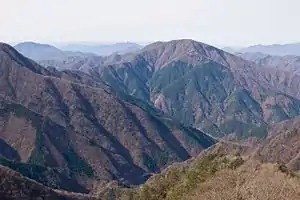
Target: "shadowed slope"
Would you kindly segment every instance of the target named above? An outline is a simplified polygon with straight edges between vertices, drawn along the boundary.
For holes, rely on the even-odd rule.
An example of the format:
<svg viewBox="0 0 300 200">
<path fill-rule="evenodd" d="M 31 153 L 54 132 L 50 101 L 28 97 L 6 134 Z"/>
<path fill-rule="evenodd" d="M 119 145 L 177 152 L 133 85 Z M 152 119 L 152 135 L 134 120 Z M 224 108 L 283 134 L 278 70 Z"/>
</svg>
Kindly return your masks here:
<svg viewBox="0 0 300 200">
<path fill-rule="evenodd" d="M 168 118 L 146 103 L 137 101 L 130 97 L 126 97 L 129 101 L 124 101 L 117 97 L 110 88 L 85 74 L 72 72 L 58 72 L 52 69 L 47 70 L 21 56 L 9 46 L 2 44 L 4 50 L 0 49 L 0 95 L 2 114 L 0 119 L 1 125 L 0 138 L 16 151 L 22 162 L 63 169 L 72 180 L 86 188 L 90 188 L 95 181 L 104 180 L 115 180 L 128 184 L 139 184 L 145 181 L 150 173 L 157 172 L 176 161 L 182 161 L 196 155 L 204 149 L 215 143 L 213 139 L 201 132 L 193 129 L 188 129 Z M 26 66 L 26 62 L 33 65 Z"/>
</svg>

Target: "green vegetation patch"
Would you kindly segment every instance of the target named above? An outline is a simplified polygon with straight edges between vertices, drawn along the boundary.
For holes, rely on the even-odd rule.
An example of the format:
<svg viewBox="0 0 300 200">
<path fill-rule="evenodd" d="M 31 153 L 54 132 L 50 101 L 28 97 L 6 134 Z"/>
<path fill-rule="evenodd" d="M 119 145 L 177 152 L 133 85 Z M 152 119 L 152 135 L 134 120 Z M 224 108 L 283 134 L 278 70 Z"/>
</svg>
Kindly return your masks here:
<svg viewBox="0 0 300 200">
<path fill-rule="evenodd" d="M 244 160 L 239 156 L 233 156 L 229 157 L 221 154 L 211 154 L 203 157 L 197 161 L 193 162 L 190 167 L 175 167 L 171 168 L 166 172 L 156 176 L 148 183 L 144 185 L 137 189 L 123 190 L 119 191 L 118 195 L 121 195 L 119 199 L 142 200 L 179 200 L 185 195 L 197 188 L 199 185 L 215 175 L 215 173 L 222 169 L 230 169 L 234 170 L 243 164 Z"/>
</svg>

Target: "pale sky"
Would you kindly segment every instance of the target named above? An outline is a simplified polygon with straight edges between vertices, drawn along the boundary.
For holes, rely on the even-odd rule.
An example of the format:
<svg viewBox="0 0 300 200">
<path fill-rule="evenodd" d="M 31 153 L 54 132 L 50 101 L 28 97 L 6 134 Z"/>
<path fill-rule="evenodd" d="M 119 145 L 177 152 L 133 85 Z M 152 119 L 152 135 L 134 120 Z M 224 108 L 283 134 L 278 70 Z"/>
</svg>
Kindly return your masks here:
<svg viewBox="0 0 300 200">
<path fill-rule="evenodd" d="M 160 40 L 167 40 L 187 38 L 216 45 L 230 46 L 300 42 L 300 27 L 299 23 L 300 17 L 300 0 L 146 0 L 30 0 L 0 0 L 1 9 L 0 16 L 0 41 L 9 42 L 32 41 L 48 43 L 59 42 L 122 42 L 126 41 L 139 42 L 150 42 Z"/>
</svg>

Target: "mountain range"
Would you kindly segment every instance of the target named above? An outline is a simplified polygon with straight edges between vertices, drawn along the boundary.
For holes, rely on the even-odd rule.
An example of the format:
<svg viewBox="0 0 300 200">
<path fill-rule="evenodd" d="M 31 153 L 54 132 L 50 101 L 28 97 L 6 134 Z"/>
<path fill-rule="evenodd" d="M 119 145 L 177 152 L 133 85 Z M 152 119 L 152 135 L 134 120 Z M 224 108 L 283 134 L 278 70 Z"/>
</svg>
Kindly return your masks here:
<svg viewBox="0 0 300 200">
<path fill-rule="evenodd" d="M 138 51 L 122 55 L 105 57 L 98 60 L 92 59 L 67 60 L 63 63 L 52 60 L 39 63 L 45 66 L 53 66 L 59 69 L 79 69 L 88 73 L 91 77 L 100 79 L 119 93 L 126 93 L 145 101 L 188 126 L 192 126 L 216 137 L 234 135 L 238 138 L 243 139 L 253 136 L 264 139 L 269 124 L 292 118 L 299 115 L 300 104 L 297 87 L 299 83 L 299 76 L 286 73 L 265 67 L 258 63 L 251 62 L 208 45 L 191 40 L 176 40 L 168 42 L 159 42 L 151 44 Z M 281 79 L 276 78 L 280 72 Z"/>
<path fill-rule="evenodd" d="M 114 53 L 121 54 L 123 54 L 135 51 L 140 49 L 144 46 L 134 43 L 130 42 L 126 42 L 126 43 L 104 44 L 73 44 L 63 45 L 59 48 L 65 51 L 77 51 L 85 53 L 93 53 L 97 55 L 104 56 L 108 56 Z"/>
<path fill-rule="evenodd" d="M 266 56 L 262 53 L 255 55 L 249 53 L 234 55 L 204 43 L 185 39 L 166 42 L 156 42 L 125 54 L 117 53 L 107 56 L 82 53 L 67 52 L 57 49 L 48 51 L 49 45 L 34 45 L 29 48 L 32 52 L 43 52 L 46 57 L 41 59 L 22 52 L 20 45 L 15 48 L 0 42 L 0 165 L 1 183 L 0 196 L 6 199 L 84 199 L 239 199 L 264 198 L 267 192 L 274 195 L 268 199 L 297 199 L 299 183 L 296 172 L 300 170 L 298 133 L 300 112 L 299 75 L 289 68 L 275 67 L 272 61 L 262 61 L 267 59 L 276 60 L 275 56 Z M 280 57 L 280 65 L 293 57 Z M 282 188 L 283 193 L 276 193 L 276 188 Z"/>
<path fill-rule="evenodd" d="M 151 173 L 158 172 L 168 165 L 176 161 L 182 161 L 196 155 L 204 149 L 214 144 L 215 140 L 198 130 L 186 127 L 168 117 L 151 106 L 126 95 L 121 99 L 104 86 L 100 87 L 100 83 L 94 84 L 87 79 L 85 84 L 85 76 L 72 71 L 65 75 L 43 68 L 20 54 L 10 46 L 1 43 L 0 48 L 0 91 L 1 112 L 0 125 L 1 129 L 0 136 L 2 146 L 0 154 L 6 158 L 15 162 L 31 164 L 31 166 L 15 167 L 25 174 L 32 165 L 64 169 L 64 176 L 60 176 L 61 172 L 57 171 L 49 172 L 54 174 L 53 178 L 59 178 L 56 185 L 54 180 L 45 181 L 46 186 L 50 184 L 55 188 L 80 192 L 89 190 L 92 186 L 93 182 L 99 180 L 117 180 L 124 184 L 133 185 L 142 183 Z M 74 187 L 70 189 L 63 186 L 67 179 Z M 11 166 L 10 162 L 2 161 L 2 165 Z M 40 168 L 40 173 L 46 173 L 46 169 Z M 31 175 L 32 179 L 41 175 Z"/>
<path fill-rule="evenodd" d="M 299 73 L 300 67 L 300 56 L 292 55 L 280 56 L 276 56 L 268 55 L 260 53 L 239 53 L 235 54 L 247 60 L 252 61 L 260 65 L 267 67 L 272 67 L 279 70 L 282 70 L 295 73 Z"/>
<path fill-rule="evenodd" d="M 278 56 L 292 56 L 290 55 L 300 56 L 300 43 L 290 43 L 288 44 L 280 44 L 264 45 L 260 44 L 258 45 L 254 45 L 246 47 L 233 47 L 227 46 L 229 47 L 224 47 L 221 49 L 232 54 L 241 53 L 245 54 L 250 53 L 259 53 L 267 55 Z"/>
<path fill-rule="evenodd" d="M 93 55 L 104 56 L 114 54 L 112 53 L 122 54 L 138 50 L 143 47 L 135 43 L 121 43 L 101 45 L 93 45 L 75 44 L 71 44 L 58 48 L 54 46 L 47 44 L 43 44 L 32 42 L 24 42 L 15 45 L 14 48 L 20 53 L 27 57 L 36 61 L 49 60 L 51 59 L 58 60 L 64 59 L 70 57 L 84 57 Z"/>
<path fill-rule="evenodd" d="M 300 43 L 291 43 L 289 44 L 282 44 L 264 45 L 256 45 L 244 48 L 239 49 L 238 52 L 245 53 L 249 52 L 250 53 L 255 53 L 259 52 L 265 54 L 278 56 L 295 55 L 300 56 Z"/>
</svg>

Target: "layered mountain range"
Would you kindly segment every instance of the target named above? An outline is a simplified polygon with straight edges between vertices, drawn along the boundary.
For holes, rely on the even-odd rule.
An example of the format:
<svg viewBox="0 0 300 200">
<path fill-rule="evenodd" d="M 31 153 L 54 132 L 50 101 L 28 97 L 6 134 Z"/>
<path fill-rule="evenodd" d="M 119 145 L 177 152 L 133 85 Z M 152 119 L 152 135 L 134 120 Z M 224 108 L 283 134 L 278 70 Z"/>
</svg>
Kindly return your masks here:
<svg viewBox="0 0 300 200">
<path fill-rule="evenodd" d="M 40 61 L 47 60 L 51 59 L 59 61 L 69 58 L 85 58 L 89 56 L 95 55 L 102 56 L 107 56 L 113 54 L 124 54 L 130 52 L 135 51 L 143 47 L 142 46 L 134 43 L 121 43 L 101 45 L 76 44 L 64 45 L 60 48 L 47 44 L 43 44 L 32 42 L 23 42 L 15 45 L 14 47 L 17 51 L 27 57 L 36 61 Z"/>
<path fill-rule="evenodd" d="M 267 67 L 271 67 L 280 70 L 288 71 L 294 73 L 299 73 L 300 69 L 300 56 L 293 55 L 279 56 L 275 56 L 259 53 L 238 53 L 237 55 L 247 60 L 252 61 L 262 66 Z"/>
<path fill-rule="evenodd" d="M 25 163 L 33 165 L 20 166 L 5 160 L 1 163 L 7 166 L 11 166 L 22 173 L 28 173 L 32 167 L 40 170 L 33 170 L 36 174 L 30 174 L 31 178 L 39 179 L 40 175 L 46 173 L 53 174 L 53 180 L 44 180 L 44 184 L 57 188 L 80 192 L 87 191 L 96 180 L 117 180 L 125 184 L 139 184 L 146 180 L 149 174 L 159 171 L 168 165 L 176 161 L 182 161 L 196 155 L 204 149 L 214 144 L 216 141 L 197 129 L 185 127 L 149 105 L 139 101 L 128 95 L 122 99 L 117 96 L 106 86 L 89 79 L 88 75 L 75 72 L 69 72 L 59 73 L 58 71 L 45 69 L 34 62 L 24 57 L 11 47 L 5 44 L 0 44 L 0 86 L 1 114 L 0 123 L 1 155 L 8 159 L 18 163 Z M 49 167 L 60 170 L 49 171 L 38 166 Z M 66 181 L 73 183 L 66 184 Z"/>
<path fill-rule="evenodd" d="M 61 45 L 61 47 L 60 48 L 65 51 L 77 51 L 85 53 L 93 53 L 97 55 L 104 56 L 108 56 L 114 53 L 123 54 L 131 52 L 138 50 L 142 48 L 142 45 L 130 42 L 123 42 L 125 43 L 105 44 L 88 44 L 90 43 L 84 44 L 73 44 Z"/>
<path fill-rule="evenodd" d="M 289 44 L 282 44 L 264 45 L 254 45 L 249 47 L 243 48 L 238 49 L 238 52 L 247 53 L 256 53 L 258 52 L 269 55 L 278 56 L 294 55 L 299 56 L 300 54 L 300 43 L 291 43 Z"/>
<path fill-rule="evenodd" d="M 265 137 L 267 132 L 267 125 L 291 118 L 299 114 L 299 96 L 298 92 L 299 76 L 291 74 L 292 72 L 269 69 L 268 65 L 264 65 L 243 59 L 211 46 L 191 40 L 177 40 L 168 42 L 158 42 L 147 46 L 141 50 L 127 54 L 98 58 L 98 61 L 90 62 L 90 60 L 79 59 L 73 62 L 68 60 L 64 63 L 53 60 L 40 63 L 45 66 L 51 66 L 61 69 L 77 69 L 88 72 L 90 76 L 102 80 L 116 91 L 129 94 L 147 102 L 185 124 L 197 128 L 214 136 L 221 137 L 232 134 L 240 138 L 245 138 L 252 136 Z"/>
<path fill-rule="evenodd" d="M 0 193 L 6 199 L 30 198 L 37 190 L 40 197 L 47 196 L 51 199 L 94 199 L 98 197 L 104 199 L 123 199 L 125 191 L 127 199 L 195 199 L 200 198 L 215 199 L 209 196 L 212 190 L 225 187 L 217 184 L 219 179 L 225 176 L 244 177 L 244 186 L 248 188 L 265 173 L 277 178 L 268 181 L 276 183 L 276 180 L 293 181 L 298 186 L 297 179 L 284 177 L 294 175 L 289 170 L 300 170 L 298 134 L 298 124 L 300 112 L 299 75 L 289 70 L 282 70 L 256 60 L 243 58 L 223 51 L 212 46 L 191 40 L 175 40 L 168 42 L 156 42 L 136 51 L 121 55 L 100 56 L 94 55 L 72 56 L 34 61 L 25 57 L 9 45 L 0 43 L 0 166 L 1 180 L 8 189 L 0 189 L 9 193 Z M 237 190 L 230 187 L 228 191 L 236 191 L 248 198 L 250 194 L 242 187 Z M 208 183 L 210 191 L 194 193 L 196 189 L 202 191 Z M 291 200 L 297 196 L 297 191 L 289 196 L 281 196 Z M 133 190 L 127 189 L 144 183 L 152 177 L 146 184 Z M 92 193 L 93 197 L 69 192 Z M 264 195 L 256 192 L 259 188 L 253 188 L 252 194 Z M 248 179 L 248 175 L 256 174 L 256 179 Z M 255 143 L 246 143 L 255 137 Z M 270 164 L 260 163 L 278 163 L 282 165 Z M 19 197 L 16 191 L 22 191 Z M 243 140 L 243 145 L 236 143 Z M 233 179 L 237 184 L 240 179 Z M 151 177 L 158 172 L 162 174 Z M 173 163 L 186 161 L 180 164 Z"/>
</svg>

